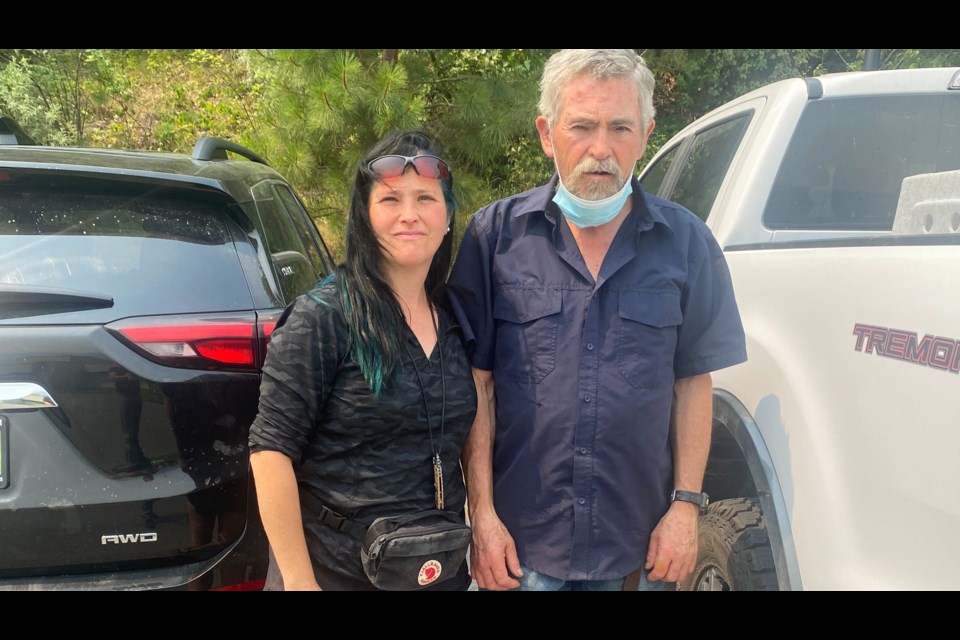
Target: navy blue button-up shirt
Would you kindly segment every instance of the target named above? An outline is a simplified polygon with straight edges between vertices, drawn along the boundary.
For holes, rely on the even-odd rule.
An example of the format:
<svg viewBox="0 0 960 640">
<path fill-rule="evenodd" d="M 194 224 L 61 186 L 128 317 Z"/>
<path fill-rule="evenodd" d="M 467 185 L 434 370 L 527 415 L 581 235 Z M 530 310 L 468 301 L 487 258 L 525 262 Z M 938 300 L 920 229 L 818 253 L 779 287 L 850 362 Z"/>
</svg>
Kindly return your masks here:
<svg viewBox="0 0 960 640">
<path fill-rule="evenodd" d="M 669 424 L 674 380 L 724 368 L 746 360 L 745 339 L 725 259 L 709 228 L 686 208 L 644 193 L 634 177 L 632 210 L 620 228 L 594 281 L 562 214 L 552 201 L 557 175 L 546 185 L 480 208 L 468 224 L 450 280 L 450 292 L 474 367 L 493 372 L 496 406 L 493 468 L 495 509 L 515 539 L 522 565 L 564 580 L 617 579 L 641 566 L 652 530 L 667 509 L 674 479 Z"/>
</svg>

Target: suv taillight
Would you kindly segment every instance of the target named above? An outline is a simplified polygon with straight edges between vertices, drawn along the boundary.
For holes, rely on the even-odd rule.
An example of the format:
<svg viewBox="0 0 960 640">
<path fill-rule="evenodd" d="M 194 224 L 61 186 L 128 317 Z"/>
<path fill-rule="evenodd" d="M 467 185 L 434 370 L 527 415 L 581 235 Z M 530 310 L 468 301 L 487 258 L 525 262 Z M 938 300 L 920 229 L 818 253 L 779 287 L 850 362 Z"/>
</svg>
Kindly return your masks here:
<svg viewBox="0 0 960 640">
<path fill-rule="evenodd" d="M 153 361 L 169 366 L 184 368 L 259 371 L 265 357 L 267 344 L 281 311 L 260 313 L 243 313 L 140 317 L 121 320 L 107 325 L 105 329 Z"/>
<path fill-rule="evenodd" d="M 262 366 L 267 353 L 267 345 L 270 339 L 278 321 L 284 311 L 281 310 L 270 312 L 260 312 L 258 315 L 258 335 L 259 357 L 259 366 Z"/>
</svg>

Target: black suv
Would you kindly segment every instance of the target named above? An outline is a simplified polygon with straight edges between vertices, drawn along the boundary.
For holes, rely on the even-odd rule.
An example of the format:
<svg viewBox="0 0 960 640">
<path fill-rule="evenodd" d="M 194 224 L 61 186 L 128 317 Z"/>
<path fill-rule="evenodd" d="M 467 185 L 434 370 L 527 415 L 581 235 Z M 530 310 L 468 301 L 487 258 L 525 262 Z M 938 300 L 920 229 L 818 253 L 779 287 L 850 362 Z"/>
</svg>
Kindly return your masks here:
<svg viewBox="0 0 960 640">
<path fill-rule="evenodd" d="M 36 146 L 10 122 L 0 121 L 0 590 L 81 589 L 257 590 L 265 578 L 267 549 L 248 466 L 247 431 L 257 411 L 260 371 L 268 338 L 283 308 L 333 269 L 330 254 L 300 199 L 281 175 L 250 150 L 225 140 L 203 137 L 190 155 Z"/>
</svg>

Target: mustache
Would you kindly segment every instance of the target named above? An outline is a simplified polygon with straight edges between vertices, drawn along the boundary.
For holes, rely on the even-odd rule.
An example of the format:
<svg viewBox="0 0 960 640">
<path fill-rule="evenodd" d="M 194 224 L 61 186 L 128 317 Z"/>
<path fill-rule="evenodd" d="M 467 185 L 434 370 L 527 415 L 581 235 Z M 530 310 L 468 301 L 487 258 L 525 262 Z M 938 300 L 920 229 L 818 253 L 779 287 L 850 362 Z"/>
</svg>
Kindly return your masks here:
<svg viewBox="0 0 960 640">
<path fill-rule="evenodd" d="M 623 180 L 620 169 L 616 162 L 611 158 L 600 160 L 588 157 L 583 160 L 575 167 L 571 173 L 570 179 L 574 180 L 588 173 L 595 173 L 600 172 L 612 174 L 618 182 Z"/>
</svg>

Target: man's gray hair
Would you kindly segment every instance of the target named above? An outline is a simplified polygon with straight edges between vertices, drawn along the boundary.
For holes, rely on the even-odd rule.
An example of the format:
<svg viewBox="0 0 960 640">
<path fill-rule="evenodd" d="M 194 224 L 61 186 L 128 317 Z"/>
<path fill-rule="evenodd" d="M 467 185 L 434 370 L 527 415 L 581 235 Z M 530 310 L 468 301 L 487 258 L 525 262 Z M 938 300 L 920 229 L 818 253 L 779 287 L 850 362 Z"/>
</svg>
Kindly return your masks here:
<svg viewBox="0 0 960 640">
<path fill-rule="evenodd" d="M 545 65 L 540 83 L 541 91 L 539 106 L 540 114 L 546 118 L 551 129 L 562 106 L 563 92 L 570 81 L 579 75 L 586 75 L 596 80 L 620 79 L 634 82 L 638 87 L 641 122 L 644 129 L 655 114 L 653 103 L 653 96 L 655 85 L 655 78 L 642 57 L 631 49 L 610 50 L 592 49 L 564 49 L 552 55 Z"/>
</svg>

